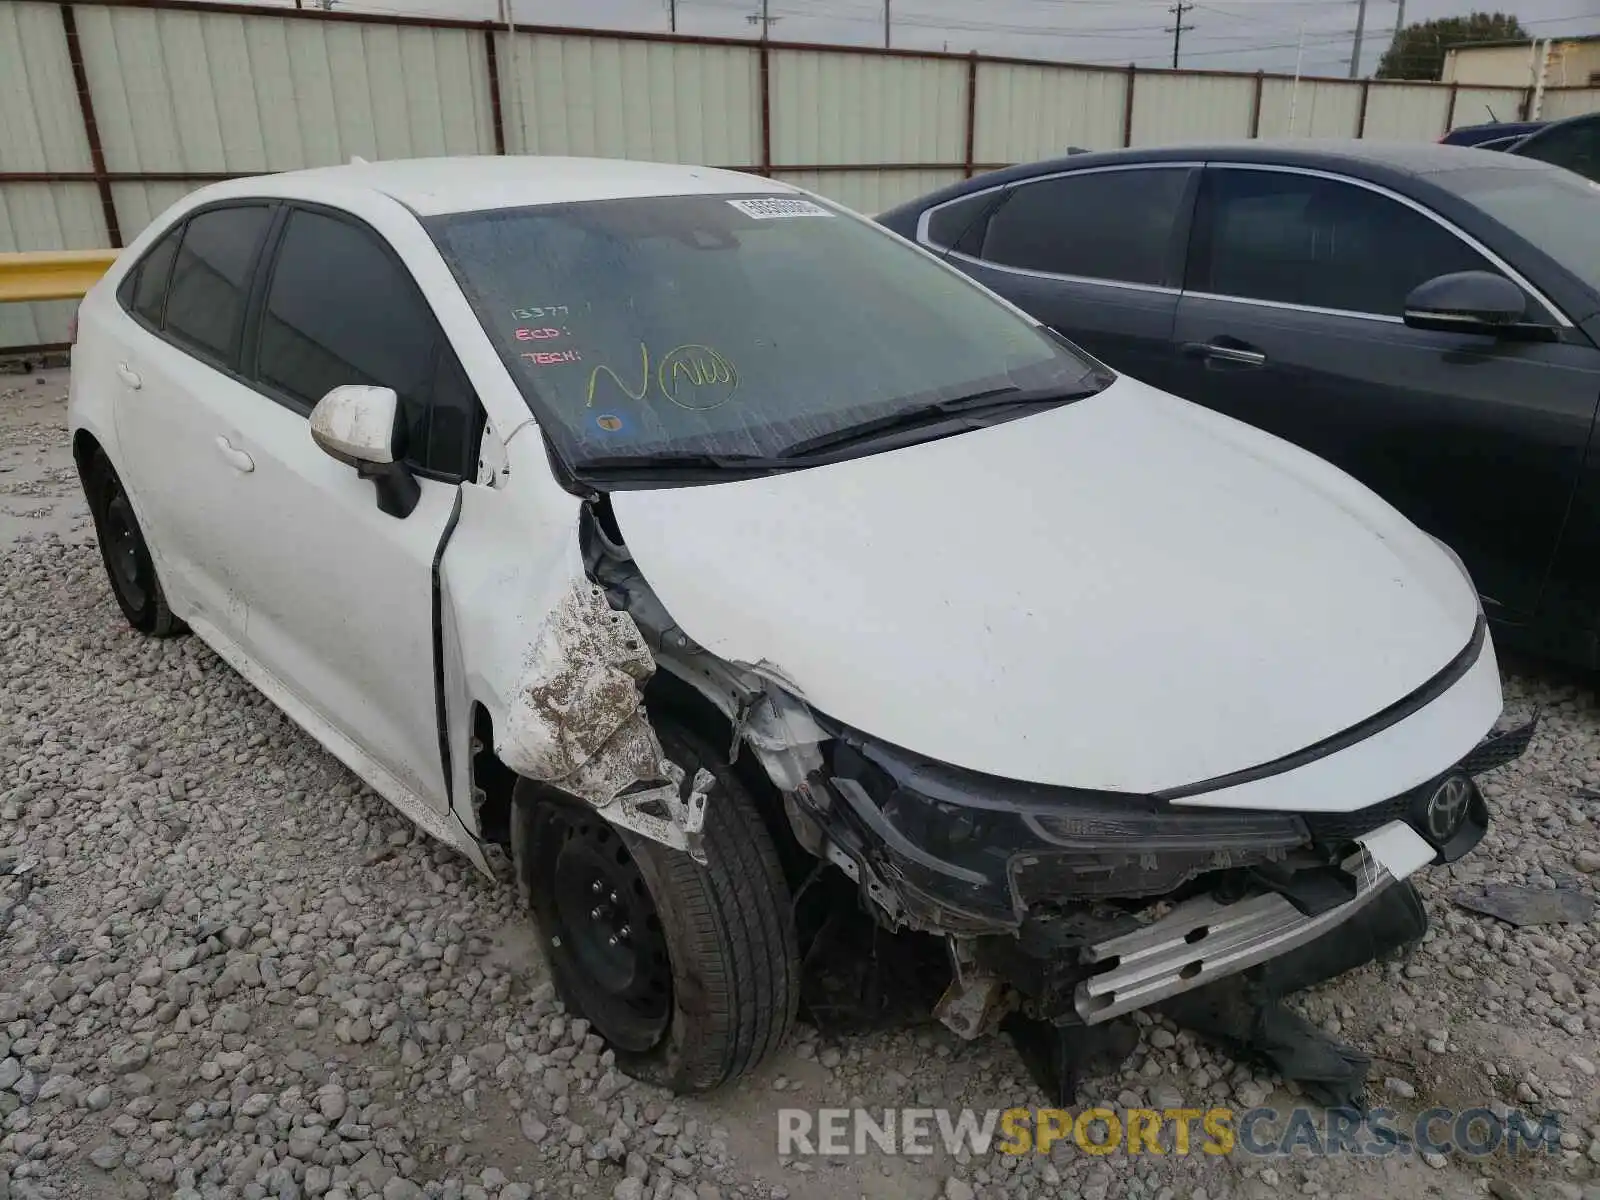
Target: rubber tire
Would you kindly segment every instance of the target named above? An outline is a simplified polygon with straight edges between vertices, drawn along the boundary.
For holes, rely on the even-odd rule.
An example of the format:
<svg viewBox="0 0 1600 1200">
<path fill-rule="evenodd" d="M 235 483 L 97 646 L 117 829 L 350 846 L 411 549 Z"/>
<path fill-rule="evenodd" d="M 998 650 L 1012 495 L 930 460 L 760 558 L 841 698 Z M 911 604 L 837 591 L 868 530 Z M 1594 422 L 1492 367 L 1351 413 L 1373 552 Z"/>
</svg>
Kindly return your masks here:
<svg viewBox="0 0 1600 1200">
<path fill-rule="evenodd" d="M 130 511 L 137 573 L 145 597 L 137 604 L 124 594 L 111 561 L 107 515 L 114 498 L 126 492 L 119 478 L 103 452 L 96 452 L 89 464 L 83 483 L 88 506 L 94 521 L 102 561 L 113 594 L 130 625 L 140 633 L 161 638 L 177 636 L 188 633 L 188 627 L 171 612 L 141 529 Z"/>
<path fill-rule="evenodd" d="M 672 1009 L 664 1035 L 643 1053 L 612 1046 L 619 1068 L 631 1076 L 681 1094 L 705 1092 L 750 1071 L 780 1047 L 793 1027 L 799 999 L 800 965 L 789 889 L 756 803 L 725 758 L 691 732 L 657 726 L 666 754 L 686 771 L 685 789 L 701 765 L 717 780 L 708 797 L 705 826 L 706 866 L 687 855 L 624 830 L 617 830 L 638 865 L 662 923 L 673 982 Z M 523 898 L 533 909 L 559 996 L 576 1012 L 563 979 L 573 960 L 555 940 L 552 915 L 540 912 L 531 880 L 537 805 L 575 802 L 542 795 L 537 787 L 522 780 L 512 809 L 512 850 Z"/>
</svg>

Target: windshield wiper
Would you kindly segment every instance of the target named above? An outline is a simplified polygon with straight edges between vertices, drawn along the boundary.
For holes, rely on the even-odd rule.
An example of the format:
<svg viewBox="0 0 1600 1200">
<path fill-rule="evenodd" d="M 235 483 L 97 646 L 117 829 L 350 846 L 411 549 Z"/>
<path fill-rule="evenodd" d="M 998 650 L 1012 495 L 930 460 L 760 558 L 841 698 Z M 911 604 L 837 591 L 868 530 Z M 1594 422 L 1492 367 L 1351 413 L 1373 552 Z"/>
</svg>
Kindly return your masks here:
<svg viewBox="0 0 1600 1200">
<path fill-rule="evenodd" d="M 1097 375 L 1092 385 L 1027 390 L 1012 384 L 946 399 L 856 424 L 792 444 L 781 453 L 781 459 L 793 460 L 854 446 L 921 427 L 964 418 L 976 418 L 1003 411 L 1052 407 L 1099 392 L 1104 386 Z M 971 421 L 962 423 L 963 428 L 978 428 L 989 422 Z"/>
</svg>

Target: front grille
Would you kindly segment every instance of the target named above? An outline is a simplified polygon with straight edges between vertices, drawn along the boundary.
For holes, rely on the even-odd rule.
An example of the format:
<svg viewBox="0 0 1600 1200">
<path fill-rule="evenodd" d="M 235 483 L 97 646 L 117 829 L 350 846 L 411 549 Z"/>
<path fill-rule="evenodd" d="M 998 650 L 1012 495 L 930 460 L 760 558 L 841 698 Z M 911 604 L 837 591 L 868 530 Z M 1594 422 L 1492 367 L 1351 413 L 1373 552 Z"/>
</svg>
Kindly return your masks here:
<svg viewBox="0 0 1600 1200">
<path fill-rule="evenodd" d="M 1405 819 L 1410 805 L 1419 788 L 1365 808 L 1347 812 L 1302 814 L 1314 843 L 1325 845 L 1336 845 L 1350 841 L 1394 820 Z"/>
<path fill-rule="evenodd" d="M 1483 739 L 1459 764 L 1459 769 L 1472 776 L 1476 776 L 1509 763 L 1522 755 L 1530 744 L 1539 724 L 1540 714 L 1536 713 L 1533 717 L 1520 726 L 1495 731 Z"/>
<path fill-rule="evenodd" d="M 1439 782 L 1438 777 L 1405 793 L 1362 809 L 1349 812 L 1303 814 L 1303 818 L 1315 844 L 1338 845 L 1352 840 L 1393 820 L 1409 820 L 1415 804 L 1429 795 Z M 1539 717 L 1537 713 L 1533 718 L 1520 726 L 1496 731 L 1487 736 L 1456 765 L 1456 770 L 1472 777 L 1512 761 L 1525 751 L 1539 724 Z"/>
</svg>

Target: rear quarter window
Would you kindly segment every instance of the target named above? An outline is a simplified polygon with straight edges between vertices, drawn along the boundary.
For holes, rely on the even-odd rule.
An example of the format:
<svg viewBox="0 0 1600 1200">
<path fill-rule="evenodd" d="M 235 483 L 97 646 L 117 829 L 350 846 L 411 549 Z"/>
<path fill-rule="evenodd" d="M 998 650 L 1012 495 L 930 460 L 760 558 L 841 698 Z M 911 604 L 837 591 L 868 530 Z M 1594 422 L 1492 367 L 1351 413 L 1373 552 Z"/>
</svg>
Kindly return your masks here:
<svg viewBox="0 0 1600 1200">
<path fill-rule="evenodd" d="M 1001 198 L 993 191 L 959 199 L 939 206 L 929 212 L 924 238 L 928 245 L 941 250 L 951 250 L 974 257 L 982 247 L 988 214 Z"/>
<path fill-rule="evenodd" d="M 118 292 L 119 301 L 126 310 L 142 319 L 153 328 L 160 328 L 166 292 L 172 268 L 182 233 L 181 223 L 161 237 L 128 274 Z"/>
</svg>

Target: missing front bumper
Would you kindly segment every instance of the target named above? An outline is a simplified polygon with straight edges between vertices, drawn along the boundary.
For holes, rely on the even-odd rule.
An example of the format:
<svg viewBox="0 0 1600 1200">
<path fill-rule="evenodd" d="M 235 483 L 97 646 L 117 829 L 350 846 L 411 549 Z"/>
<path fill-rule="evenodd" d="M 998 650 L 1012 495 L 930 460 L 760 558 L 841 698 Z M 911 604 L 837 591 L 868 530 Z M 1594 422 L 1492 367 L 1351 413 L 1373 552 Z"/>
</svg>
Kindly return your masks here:
<svg viewBox="0 0 1600 1200">
<path fill-rule="evenodd" d="M 1278 893 L 1252 896 L 1227 905 L 1205 895 L 1180 903 L 1171 912 L 1139 930 L 1087 945 L 1082 951 L 1082 960 L 1096 972 L 1078 984 L 1073 1000 L 1078 1016 L 1088 1024 L 1100 1023 L 1275 958 L 1309 942 L 1357 914 L 1386 889 L 1434 859 L 1436 850 L 1404 822 L 1394 821 L 1356 839 L 1359 849 L 1342 864 L 1358 881 L 1356 896 L 1347 902 L 1312 916 L 1301 912 Z"/>
</svg>

